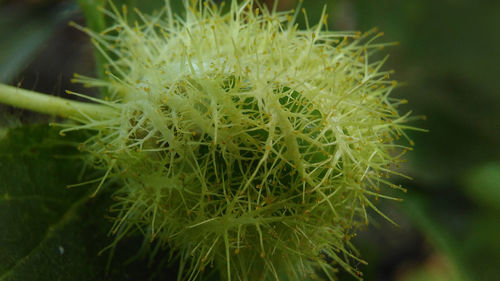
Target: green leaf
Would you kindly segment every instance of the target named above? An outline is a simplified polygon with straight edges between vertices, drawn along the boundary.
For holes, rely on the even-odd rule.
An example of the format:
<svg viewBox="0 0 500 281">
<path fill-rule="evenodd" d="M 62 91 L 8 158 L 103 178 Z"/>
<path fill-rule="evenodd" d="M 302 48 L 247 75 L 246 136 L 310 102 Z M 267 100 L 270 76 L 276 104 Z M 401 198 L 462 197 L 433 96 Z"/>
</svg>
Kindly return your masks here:
<svg viewBox="0 0 500 281">
<path fill-rule="evenodd" d="M 499 185 L 500 181 L 500 162 L 491 162 L 493 163 L 484 164 L 475 168 L 470 170 L 466 175 L 464 179 L 465 185 L 465 193 L 474 201 L 480 205 L 486 207 L 493 209 L 500 210 L 500 189 Z"/>
<path fill-rule="evenodd" d="M 433 201 L 427 197 L 414 193 L 412 194 L 408 194 L 404 197 L 405 201 L 404 207 L 406 214 L 427 238 L 432 246 L 445 256 L 453 266 L 452 271 L 453 275 L 456 275 L 451 280 L 469 280 L 469 273 L 465 264 L 461 249 L 463 246 L 457 236 L 448 229 L 446 227 L 440 220 L 440 216 L 436 216 L 437 209 L 435 206 L 431 206 Z"/>
<path fill-rule="evenodd" d="M 129 10 L 132 11 L 136 8 L 142 13 L 148 14 L 152 14 L 159 11 L 160 9 L 164 8 L 167 1 L 153 1 L 131 0 L 125 0 L 121 2 L 128 6 Z M 169 1 L 173 12 L 179 14 L 177 15 L 182 15 L 184 11 L 184 6 L 183 1 L 171 0 Z M 137 15 L 133 12 L 130 16 L 131 16 L 131 20 L 137 19 Z"/>
<path fill-rule="evenodd" d="M 77 0 L 84 15 L 87 27 L 92 30 L 99 32 L 104 30 L 106 26 L 104 14 L 98 10 L 98 6 L 104 6 L 106 2 L 105 0 Z M 96 63 L 96 70 L 98 77 L 103 78 L 104 76 L 104 66 L 105 60 L 104 55 L 100 54 L 98 50 L 94 49 L 94 56 Z"/>
<path fill-rule="evenodd" d="M 78 281 L 95 280 L 146 280 L 155 275 L 161 280 L 169 280 L 166 276 L 176 276 L 165 269 L 165 258 L 160 255 L 151 268 L 146 259 L 137 259 L 126 264 L 123 262 L 134 257 L 143 244 L 142 238 L 133 237 L 117 244 L 108 274 L 106 268 L 108 263 L 110 251 L 100 256 L 99 252 L 112 242 L 114 238 L 106 235 L 112 224 L 105 216 L 111 203 L 109 192 L 100 193 L 95 199 L 88 196 L 94 187 L 78 187 L 67 190 L 66 185 L 76 183 L 82 168 L 82 162 L 74 144 L 78 143 L 79 137 L 60 137 L 57 129 L 46 126 L 32 126 L 9 130 L 0 142 L 0 281 L 45 280 Z"/>
<path fill-rule="evenodd" d="M 77 230 L 79 222 L 78 218 L 83 207 L 89 200 L 85 190 L 69 190 L 65 189 L 66 184 L 75 182 L 81 164 L 69 156 L 77 151 L 66 145 L 56 145 L 57 136 L 53 130 L 47 130 L 44 126 L 10 130 L 5 138 L 0 141 L 0 220 L 2 227 L 0 231 L 0 280 L 35 280 L 37 275 L 40 280 L 63 280 L 65 272 L 70 277 L 73 273 L 67 268 L 71 266 L 80 271 L 89 270 L 84 266 L 70 262 L 75 258 L 81 258 L 87 255 L 86 250 L 80 246 L 80 236 Z M 44 137 L 48 132 L 50 137 Z"/>
</svg>

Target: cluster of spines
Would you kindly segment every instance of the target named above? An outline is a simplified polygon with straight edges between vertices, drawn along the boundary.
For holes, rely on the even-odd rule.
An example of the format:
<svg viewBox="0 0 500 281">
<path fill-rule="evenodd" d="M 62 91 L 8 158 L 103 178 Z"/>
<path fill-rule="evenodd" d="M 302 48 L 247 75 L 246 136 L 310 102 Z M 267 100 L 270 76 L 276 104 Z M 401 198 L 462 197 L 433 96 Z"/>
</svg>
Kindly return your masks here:
<svg viewBox="0 0 500 281">
<path fill-rule="evenodd" d="M 277 278 L 282 272 L 300 280 L 300 273 L 313 272 L 318 264 L 327 276 L 334 267 L 326 261 L 340 265 L 353 274 L 360 274 L 348 265 L 347 260 L 356 259 L 348 241 L 361 222 L 368 223 L 367 206 L 384 216 L 371 201 L 376 198 L 397 199 L 379 193 L 379 185 L 396 187 L 381 175 L 397 174 L 390 166 L 398 163 L 401 155 L 394 156 L 392 150 L 405 147 L 393 143 L 394 139 L 405 135 L 407 116 L 399 116 L 395 108 L 404 101 L 388 97 L 396 83 L 388 79 L 391 71 L 380 71 L 385 60 L 369 62 L 372 52 L 391 44 L 372 42 L 383 34 L 373 30 L 364 34 L 322 30 L 327 19 L 324 13 L 318 25 L 300 31 L 295 24 L 298 12 L 271 12 L 265 8 L 253 9 L 253 1 L 238 4 L 232 0 L 230 13 L 224 14 L 210 2 L 187 4 L 185 19 L 175 18 L 168 7 L 157 16 L 150 17 L 137 13 L 142 22 L 128 25 L 126 7 L 120 12 L 111 4 L 112 11 L 102 10 L 117 23 L 100 34 L 84 29 L 109 62 L 108 80 L 104 81 L 76 75 L 74 81 L 91 86 L 107 87 L 112 94 L 111 101 L 99 101 L 116 111 L 116 117 L 103 121 L 90 118 L 65 130 L 95 129 L 98 133 L 83 145 L 106 171 L 106 177 L 123 177 L 124 185 L 116 194 L 117 202 L 113 209 L 118 215 L 113 231 L 120 237 L 135 229 L 143 232 L 147 239 L 157 240 L 159 246 L 168 245 L 179 254 L 188 279 L 193 280 L 209 263 L 227 269 L 227 277 L 246 280 L 249 271 L 263 265 L 268 275 Z"/>
</svg>

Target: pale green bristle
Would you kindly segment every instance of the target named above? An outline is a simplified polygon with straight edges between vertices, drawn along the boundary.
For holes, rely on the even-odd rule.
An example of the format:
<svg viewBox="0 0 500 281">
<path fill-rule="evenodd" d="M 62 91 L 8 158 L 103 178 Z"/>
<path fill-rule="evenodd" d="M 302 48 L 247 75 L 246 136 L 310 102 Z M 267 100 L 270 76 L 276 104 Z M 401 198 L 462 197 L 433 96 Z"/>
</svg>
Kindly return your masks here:
<svg viewBox="0 0 500 281">
<path fill-rule="evenodd" d="M 78 76 L 74 80 L 92 86 L 107 87 L 112 94 L 111 100 L 105 102 L 116 111 L 116 118 L 102 121 L 82 120 L 83 125 L 67 129 L 92 129 L 98 132 L 84 144 L 98 166 L 108 171 L 107 176 L 121 178 L 123 184 L 116 192 L 117 203 L 111 209 L 118 215 L 113 230 L 119 238 L 138 229 L 149 240 L 171 249 L 180 256 L 183 279 L 193 280 L 208 266 L 216 266 L 231 280 L 277 279 L 284 274 L 297 281 L 322 269 L 328 277 L 339 266 L 359 277 L 359 272 L 349 265 L 356 255 L 348 242 L 360 225 L 368 222 L 367 208 L 378 211 L 372 202 L 378 198 L 396 199 L 379 193 L 381 186 L 394 187 L 384 176 L 395 173 L 392 166 L 400 162 L 400 151 L 406 147 L 392 143 L 409 128 L 395 109 L 402 101 L 388 96 L 397 84 L 388 78 L 392 72 L 382 70 L 384 61 L 372 61 L 371 55 L 385 45 L 372 40 L 383 35 L 373 30 L 365 34 L 327 31 L 323 26 L 325 14 L 318 24 L 305 30 L 296 29 L 294 12 L 273 13 L 264 8 L 253 10 L 253 0 L 240 4 L 231 0 L 230 13 L 224 14 L 211 2 L 192 1 L 186 8 L 185 18 L 173 17 L 169 6 L 158 16 L 138 15 L 140 21 L 128 24 L 125 14 L 114 7 L 104 12 L 114 20 L 114 25 L 101 34 L 86 30 L 97 47 L 108 60 L 109 69 L 107 81 Z"/>
</svg>

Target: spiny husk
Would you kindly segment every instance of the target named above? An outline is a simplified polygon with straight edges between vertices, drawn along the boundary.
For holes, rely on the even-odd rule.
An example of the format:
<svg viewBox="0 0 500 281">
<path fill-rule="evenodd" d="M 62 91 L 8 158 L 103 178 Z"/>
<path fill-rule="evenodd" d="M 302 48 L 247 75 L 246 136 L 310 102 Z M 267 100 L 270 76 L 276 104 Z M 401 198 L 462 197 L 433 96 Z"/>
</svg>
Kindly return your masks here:
<svg viewBox="0 0 500 281">
<path fill-rule="evenodd" d="M 101 120 L 86 117 L 79 120 L 83 125 L 72 125 L 63 131 L 91 129 L 97 133 L 81 146 L 92 155 L 93 164 L 107 171 L 105 178 L 120 178 L 122 184 L 115 194 L 117 202 L 112 208 L 117 217 L 113 230 L 119 238 L 138 230 L 159 247 L 167 247 L 176 253 L 181 263 L 180 279 L 195 280 L 207 265 L 219 267 L 228 280 L 248 280 L 277 279 L 285 275 L 292 280 L 302 280 L 305 274 L 315 274 L 318 269 L 331 279 L 338 264 L 356 276 L 361 274 L 349 265 L 349 260 L 359 260 L 349 242 L 359 225 L 368 223 L 367 207 L 378 211 L 372 202 L 378 198 L 396 199 L 379 193 L 381 187 L 399 188 L 385 179 L 386 175 L 397 174 L 394 169 L 407 148 L 393 142 L 409 128 L 405 123 L 408 118 L 397 113 L 396 107 L 405 101 L 388 96 L 397 84 L 389 79 L 391 72 L 381 70 L 385 60 L 371 61 L 372 54 L 388 44 L 374 42 L 381 34 L 373 30 L 366 33 L 327 31 L 325 14 L 316 26 L 300 30 L 295 23 L 299 11 L 275 12 L 249 1 L 240 4 L 230 0 L 229 12 L 225 13 L 210 1 L 186 1 L 186 16 L 175 16 L 168 5 L 160 14 L 153 16 L 137 13 L 140 22 L 128 23 L 126 8 L 103 10 L 115 24 L 100 34 L 83 28 L 108 60 L 108 80 L 76 76 L 74 80 L 89 86 L 106 87 L 111 94 L 110 99 L 98 101 L 114 110 L 114 117 Z"/>
</svg>

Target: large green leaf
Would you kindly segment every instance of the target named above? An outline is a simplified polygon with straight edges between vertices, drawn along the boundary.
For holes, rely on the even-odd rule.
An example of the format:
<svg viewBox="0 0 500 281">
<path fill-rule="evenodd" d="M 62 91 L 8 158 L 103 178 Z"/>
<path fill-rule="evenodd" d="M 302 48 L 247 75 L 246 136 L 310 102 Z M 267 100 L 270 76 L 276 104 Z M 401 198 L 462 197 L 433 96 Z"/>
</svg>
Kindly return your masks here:
<svg viewBox="0 0 500 281">
<path fill-rule="evenodd" d="M 452 276 L 448 276 L 448 280 L 457 280 L 455 281 L 469 280 L 469 276 L 461 247 L 462 246 L 460 238 L 457 234 L 453 234 L 444 224 L 443 220 L 449 214 L 436 214 L 436 207 L 430 205 L 434 202 L 427 197 L 414 193 L 405 196 L 404 208 L 407 215 L 426 237 L 431 245 L 439 252 L 443 254 L 452 265 L 451 272 Z M 416 276 L 414 280 L 422 280 L 420 276 Z M 429 278 L 432 276 L 427 276 L 428 272 L 423 274 Z M 448 223 L 453 220 L 448 217 Z"/>
<path fill-rule="evenodd" d="M 87 187 L 67 189 L 65 185 L 77 182 L 82 166 L 78 153 L 72 144 L 74 138 L 60 137 L 55 129 L 50 129 L 45 125 L 10 130 L 0 141 L 0 281 L 43 280 L 146 280 L 155 273 L 165 281 L 170 272 L 163 270 L 153 270 L 149 267 L 146 260 L 137 260 L 128 264 L 123 263 L 136 254 L 142 243 L 142 238 L 132 238 L 119 243 L 115 253 L 108 273 L 105 272 L 110 251 L 98 257 L 99 252 L 114 240 L 106 235 L 111 222 L 105 218 L 110 202 L 109 195 L 105 192 L 95 198 L 90 198 L 88 194 L 94 190 Z M 160 257 L 159 261 L 165 260 Z"/>
<path fill-rule="evenodd" d="M 465 189 L 466 194 L 479 205 L 496 210 L 500 210 L 500 162 L 493 162 L 484 164 L 468 171 L 464 177 Z"/>
<path fill-rule="evenodd" d="M 31 128 L 11 130 L 0 143 L 0 221 L 1 225 L 0 234 L 0 280 L 36 280 L 36 276 L 41 280 L 65 280 L 63 275 L 68 274 L 67 279 L 77 271 L 82 273 L 92 272 L 86 263 L 81 263 L 82 259 L 90 255 L 81 244 L 82 234 L 78 231 L 81 226 L 78 219 L 89 198 L 84 189 L 67 190 L 64 185 L 75 182 L 81 164 L 70 157 L 76 153 L 66 145 L 55 145 L 56 135 L 43 127 L 29 127 Z M 48 131 L 50 136 L 46 138 Z"/>
</svg>

